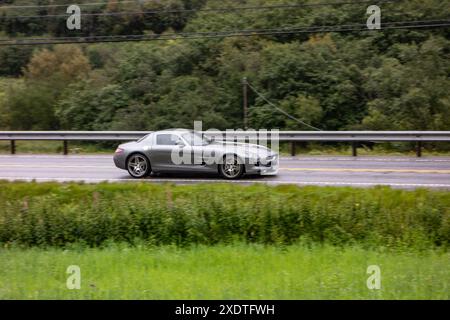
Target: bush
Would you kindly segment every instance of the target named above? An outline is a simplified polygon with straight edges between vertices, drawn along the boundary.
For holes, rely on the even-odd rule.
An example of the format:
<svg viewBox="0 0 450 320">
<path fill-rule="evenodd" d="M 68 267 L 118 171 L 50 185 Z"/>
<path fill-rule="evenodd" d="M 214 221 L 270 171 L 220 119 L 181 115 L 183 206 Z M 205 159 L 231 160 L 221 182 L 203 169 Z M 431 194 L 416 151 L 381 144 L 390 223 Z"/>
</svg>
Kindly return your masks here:
<svg viewBox="0 0 450 320">
<path fill-rule="evenodd" d="M 109 241 L 130 242 L 143 241 L 156 245 L 174 244 L 178 245 L 231 243 L 237 241 L 270 244 L 291 244 L 300 241 L 327 243 L 336 245 L 357 244 L 389 247 L 396 246 L 421 247 L 438 246 L 447 247 L 450 240 L 450 194 L 446 192 L 425 190 L 407 191 L 382 187 L 370 189 L 335 188 L 284 186 L 271 187 L 263 185 L 239 186 L 234 184 L 181 186 L 139 183 L 127 184 L 100 184 L 94 185 L 43 183 L 12 183 L 2 182 L 0 192 L 1 209 L 0 214 L 0 243 L 5 245 L 13 243 L 28 246 L 63 246 L 73 243 L 84 243 L 90 246 L 99 246 Z"/>
</svg>

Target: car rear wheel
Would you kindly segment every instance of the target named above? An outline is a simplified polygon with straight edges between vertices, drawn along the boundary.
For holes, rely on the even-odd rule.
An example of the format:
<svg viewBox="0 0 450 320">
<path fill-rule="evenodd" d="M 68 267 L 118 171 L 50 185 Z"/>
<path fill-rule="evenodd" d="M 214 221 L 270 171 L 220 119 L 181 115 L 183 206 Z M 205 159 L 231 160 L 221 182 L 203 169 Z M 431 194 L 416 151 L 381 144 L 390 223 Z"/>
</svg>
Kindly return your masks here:
<svg viewBox="0 0 450 320">
<path fill-rule="evenodd" d="M 140 154 L 133 154 L 128 158 L 127 163 L 127 169 L 130 175 L 134 178 L 141 178 L 148 175 L 151 171 L 150 164 L 148 160 L 144 155 Z"/>
<path fill-rule="evenodd" d="M 225 156 L 223 160 L 223 163 L 219 165 L 219 172 L 222 177 L 226 179 L 237 179 L 241 177 L 244 173 L 244 166 L 238 157 L 234 155 L 235 156 Z"/>
</svg>

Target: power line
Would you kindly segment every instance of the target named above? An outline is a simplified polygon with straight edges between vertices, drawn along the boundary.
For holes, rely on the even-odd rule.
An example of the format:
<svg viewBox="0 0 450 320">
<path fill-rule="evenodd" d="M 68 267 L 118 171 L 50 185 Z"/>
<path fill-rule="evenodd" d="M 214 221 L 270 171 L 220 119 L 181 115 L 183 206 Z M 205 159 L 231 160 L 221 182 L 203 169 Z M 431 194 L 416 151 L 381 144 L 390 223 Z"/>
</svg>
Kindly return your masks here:
<svg viewBox="0 0 450 320">
<path fill-rule="evenodd" d="M 83 38 L 77 37 L 71 37 L 67 40 L 62 41 L 57 38 L 51 38 L 35 39 L 38 41 L 32 42 L 25 42 L 14 40 L 17 42 L 4 42 L 0 43 L 0 46 L 31 45 L 71 44 L 90 44 L 97 43 L 120 42 L 143 41 L 161 40 L 159 41 L 178 40 L 211 39 L 214 38 L 239 37 L 250 36 L 275 35 L 305 33 L 353 32 L 370 32 L 394 29 L 402 29 L 448 27 L 450 23 L 444 24 L 435 24 L 415 26 L 397 26 L 385 27 L 381 30 L 373 30 L 352 28 L 335 30 L 333 29 L 311 30 L 286 30 L 246 33 L 223 33 L 217 32 L 213 34 L 191 35 L 187 36 L 183 34 L 149 35 L 108 36 L 88 37 Z"/>
<path fill-rule="evenodd" d="M 364 0 L 360 1 L 333 2 L 319 3 L 295 4 L 285 4 L 265 6 L 248 6 L 238 7 L 216 8 L 192 9 L 168 9 L 156 10 L 134 11 L 101 12 L 94 12 L 82 13 L 82 16 L 110 16 L 133 15 L 158 14 L 192 13 L 201 12 L 224 12 L 222 13 L 239 11 L 262 10 L 287 9 L 292 9 L 310 7 L 326 6 L 349 5 L 365 4 L 375 2 L 372 0 Z M 69 14 L 34 15 L 18 15 L 2 16 L 3 19 L 50 18 L 67 18 Z M 388 3 L 397 3 L 405 0 L 379 0 L 377 4 Z"/>
<path fill-rule="evenodd" d="M 17 40 L 13 39 L 0 39 L 0 46 L 13 45 L 34 45 L 55 44 L 88 43 L 119 42 L 161 40 L 165 41 L 170 40 L 222 38 L 231 37 L 268 35 L 296 34 L 305 33 L 354 32 L 380 31 L 394 29 L 440 28 L 450 26 L 450 20 L 427 20 L 419 22 L 424 24 L 417 24 L 419 21 L 390 22 L 382 24 L 382 28 L 377 30 L 369 30 L 365 24 L 343 25 L 307 27 L 298 27 L 267 29 L 239 30 L 204 32 L 180 33 L 155 34 L 147 35 L 125 35 L 103 36 L 71 37 L 37 38 L 26 38 Z"/>
<path fill-rule="evenodd" d="M 97 36 L 77 37 L 72 36 L 68 37 L 38 38 L 29 38 L 19 39 L 19 41 L 26 40 L 36 41 L 49 40 L 57 40 L 90 39 L 94 40 L 99 39 L 115 39 L 134 38 L 138 39 L 144 37 L 153 37 L 162 38 L 169 37 L 171 38 L 175 36 L 184 37 L 202 35 L 208 36 L 225 34 L 228 33 L 242 33 L 246 35 L 256 33 L 265 33 L 287 31 L 294 33 L 303 31 L 312 32 L 321 32 L 324 28 L 327 30 L 334 30 L 329 32 L 344 30 L 345 31 L 350 29 L 347 28 L 363 28 L 367 30 L 367 24 L 346 24 L 344 25 L 332 25 L 310 26 L 291 26 L 266 29 L 244 29 L 238 30 L 234 29 L 230 30 L 195 32 L 167 33 L 163 34 L 141 35 L 143 34 L 135 35 L 101 35 Z M 399 25 L 404 27 L 409 26 L 418 26 L 417 24 L 423 23 L 424 25 L 419 26 L 428 26 L 431 24 L 434 26 L 438 26 L 443 23 L 450 23 L 450 20 L 417 20 L 413 21 L 407 21 L 387 22 L 383 23 L 383 28 Z M 14 39 L 4 38 L 0 38 L 0 42 L 14 41 Z"/>
<path fill-rule="evenodd" d="M 282 109 L 278 107 L 270 101 L 264 96 L 260 93 L 247 81 L 247 85 L 262 99 L 271 106 L 279 112 L 283 114 L 289 118 L 297 122 L 314 130 L 321 131 L 323 131 L 322 130 L 311 125 L 310 125 L 303 121 L 291 115 Z"/>
<path fill-rule="evenodd" d="M 50 8 L 67 7 L 71 5 L 72 4 L 53 4 L 49 5 L 14 5 L 0 6 L 0 9 L 20 9 L 39 8 Z M 133 3 L 138 4 L 142 4 L 150 2 L 155 2 L 155 0 L 129 0 L 125 1 L 121 1 L 117 4 L 128 4 Z M 75 4 L 81 7 L 84 6 L 97 6 L 106 5 L 109 3 L 107 2 L 97 2 L 93 3 L 85 3 Z"/>
</svg>

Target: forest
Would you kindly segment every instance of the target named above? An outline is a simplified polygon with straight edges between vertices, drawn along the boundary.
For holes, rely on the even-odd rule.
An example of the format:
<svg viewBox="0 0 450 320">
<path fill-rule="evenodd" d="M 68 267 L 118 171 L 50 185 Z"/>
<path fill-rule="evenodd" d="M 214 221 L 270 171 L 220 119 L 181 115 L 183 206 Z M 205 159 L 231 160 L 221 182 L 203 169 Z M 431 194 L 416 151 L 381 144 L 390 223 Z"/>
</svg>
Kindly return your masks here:
<svg viewBox="0 0 450 320">
<path fill-rule="evenodd" d="M 450 26 L 383 29 L 383 23 L 411 23 L 419 25 L 425 21 L 450 21 L 450 4 L 446 1 L 347 1 L 345 5 L 335 1 L 239 0 L 209 0 L 119 1 L 77 0 L 81 10 L 81 30 L 66 29 L 68 0 L 55 1 L 7 0 L 0 7 L 0 130 L 153 130 L 178 127 L 192 127 L 194 120 L 202 120 L 204 128 L 243 128 L 242 81 L 244 77 L 265 99 L 250 89 L 248 96 L 248 127 L 287 130 L 311 130 L 276 110 L 268 101 L 305 123 L 323 130 L 450 130 Z M 6 44 L 10 39 L 56 39 L 64 37 L 87 38 L 102 36 L 133 36 L 154 35 L 153 40 L 109 42 L 94 41 L 71 44 L 16 45 Z M 318 32 L 293 32 L 224 37 L 201 37 L 189 39 L 157 39 L 161 36 L 172 34 L 272 29 L 318 27 Z M 349 25 L 365 25 L 368 17 L 367 6 L 377 4 L 381 9 L 381 30 L 340 31 L 339 27 Z"/>
</svg>

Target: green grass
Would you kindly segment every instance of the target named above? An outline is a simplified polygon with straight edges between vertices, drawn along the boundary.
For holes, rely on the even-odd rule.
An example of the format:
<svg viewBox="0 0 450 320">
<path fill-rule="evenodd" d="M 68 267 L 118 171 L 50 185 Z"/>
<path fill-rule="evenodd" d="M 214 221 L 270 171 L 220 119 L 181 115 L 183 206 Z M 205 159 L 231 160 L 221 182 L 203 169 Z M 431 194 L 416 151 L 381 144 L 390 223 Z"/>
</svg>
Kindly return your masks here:
<svg viewBox="0 0 450 320">
<path fill-rule="evenodd" d="M 173 247 L 156 247 L 112 245 L 102 249 L 75 248 L 63 250 L 59 249 L 0 249 L 0 299 L 450 299 L 450 275 L 448 271 L 450 256 L 448 252 L 429 251 L 425 252 L 366 250 L 355 246 L 343 248 L 328 246 L 313 246 L 297 245 L 285 247 L 235 244 L 226 246 L 201 246 L 182 249 Z M 81 290 L 69 290 L 66 286 L 67 277 L 66 270 L 69 265 L 78 265 L 81 269 Z M 381 290 L 369 290 L 365 284 L 369 276 L 366 272 L 369 265 L 378 265 L 381 270 Z"/>
</svg>

